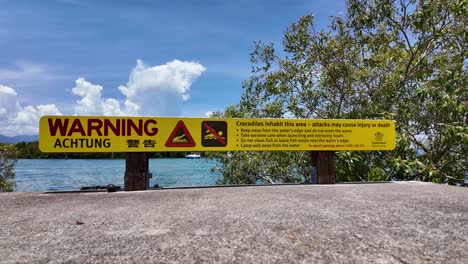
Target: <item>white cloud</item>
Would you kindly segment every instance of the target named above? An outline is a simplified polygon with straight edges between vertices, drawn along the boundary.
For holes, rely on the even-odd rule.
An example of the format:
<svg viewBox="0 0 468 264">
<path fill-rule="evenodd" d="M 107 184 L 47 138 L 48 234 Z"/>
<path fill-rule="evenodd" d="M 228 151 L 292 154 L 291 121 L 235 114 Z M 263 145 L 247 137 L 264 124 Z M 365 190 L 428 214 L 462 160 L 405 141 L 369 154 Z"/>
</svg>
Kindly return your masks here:
<svg viewBox="0 0 468 264">
<path fill-rule="evenodd" d="M 3 66 L 0 70 L 0 80 L 8 82 L 14 81 L 15 83 L 19 83 L 31 85 L 38 85 L 37 81 L 41 81 L 62 80 L 68 79 L 71 77 L 57 73 L 54 69 L 47 65 L 23 60 L 19 60 L 9 67 Z M 1 32 L 0 30 L 0 43 L 1 41 Z"/>
<path fill-rule="evenodd" d="M 150 67 L 145 65 L 142 60 L 137 60 L 137 64 L 130 74 L 129 79 L 126 86 L 119 86 L 118 88 L 125 98 L 122 109 L 118 99 L 108 98 L 102 98 L 103 87 L 86 81 L 83 77 L 76 80 L 76 85 L 72 90 L 73 94 L 81 97 L 74 109 L 76 115 L 126 115 L 130 116 L 143 115 L 153 115 L 172 116 L 180 114 L 181 110 L 180 103 L 189 99 L 189 91 L 192 83 L 207 69 L 198 63 L 175 60 L 159 66 Z"/>
<path fill-rule="evenodd" d="M 27 106 L 22 109 L 17 114 L 15 120 L 14 118 L 14 123 L 20 125 L 28 125 L 32 124 L 37 126 L 38 121 L 42 116 L 47 115 L 61 115 L 61 114 L 56 105 L 52 104 L 48 104 L 46 105 L 39 105 L 35 107 L 33 106 Z"/>
<path fill-rule="evenodd" d="M 0 85 L 0 120 L 2 125 L 0 127 L 0 134 L 11 136 L 16 135 L 34 135 L 38 134 L 38 125 L 40 117 L 44 115 L 62 115 L 56 106 L 57 105 L 52 104 L 22 107 L 19 103 L 15 90 L 6 86 Z"/>
<path fill-rule="evenodd" d="M 117 100 L 113 99 L 102 99 L 101 91 L 103 90 L 103 87 L 99 85 L 94 85 L 83 78 L 80 78 L 75 81 L 76 85 L 72 90 L 72 93 L 82 97 L 82 99 L 77 101 L 77 105 L 75 107 L 75 115 L 104 115 L 108 116 L 123 115 L 125 114 L 120 110 L 120 104 Z"/>
<path fill-rule="evenodd" d="M 137 64 L 130 74 L 129 79 L 126 85 L 117 87 L 123 96 L 122 101 L 122 106 L 118 99 L 102 97 L 103 86 L 87 82 L 84 78 L 79 78 L 75 81 L 75 85 L 72 89 L 72 94 L 80 97 L 74 108 L 74 115 L 110 115 L 114 116 L 125 115 L 132 116 L 141 115 L 164 116 L 173 116 L 181 114 L 181 103 L 189 99 L 189 91 L 192 83 L 207 69 L 199 63 L 175 60 L 159 66 L 147 66 L 141 60 L 137 60 Z M 0 134 L 6 135 L 37 134 L 39 120 L 42 115 L 62 115 L 55 104 L 21 107 L 17 94 L 14 89 L 0 84 Z M 27 75 L 35 75 L 44 71 L 43 66 L 32 64 L 21 64 L 20 70 L 0 70 L 0 78 L 12 79 L 21 78 Z"/>
<path fill-rule="evenodd" d="M 0 85 L 0 121 L 4 122 L 4 121 L 8 119 L 8 117 L 13 115 L 22 109 L 16 99 L 17 94 L 16 93 L 12 88 L 6 86 Z"/>
<path fill-rule="evenodd" d="M 192 84 L 207 68 L 196 62 L 190 62 L 174 60 L 163 65 L 151 67 L 145 65 L 141 60 L 137 60 L 137 64 L 131 73 L 126 86 L 120 86 L 119 89 L 126 98 L 125 103 L 126 114 L 131 115 L 153 115 L 172 116 L 180 114 L 181 110 L 181 103 L 189 99 L 189 91 Z"/>
<path fill-rule="evenodd" d="M 0 79 L 5 80 L 11 80 L 24 79 L 34 77 L 40 77 L 46 75 L 47 69 L 45 65 L 28 62 L 26 61 L 16 61 L 14 69 L 6 68 L 0 68 Z"/>
</svg>

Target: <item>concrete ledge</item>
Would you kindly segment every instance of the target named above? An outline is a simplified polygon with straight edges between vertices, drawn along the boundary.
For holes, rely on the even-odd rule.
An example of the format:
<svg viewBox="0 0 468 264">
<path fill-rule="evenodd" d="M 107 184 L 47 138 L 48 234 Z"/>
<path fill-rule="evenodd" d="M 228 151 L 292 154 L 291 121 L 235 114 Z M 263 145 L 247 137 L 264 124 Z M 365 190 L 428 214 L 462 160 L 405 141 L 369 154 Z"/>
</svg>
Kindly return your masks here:
<svg viewBox="0 0 468 264">
<path fill-rule="evenodd" d="M 337 262 L 372 263 L 414 263 L 425 262 L 448 263 L 468 263 L 468 188 L 431 184 L 407 183 L 403 184 L 364 184 L 304 185 L 238 188 L 175 189 L 160 191 L 65 193 L 46 194 L 38 193 L 22 193 L 0 194 L 0 263 L 168 263 L 172 262 L 195 263 L 333 263 Z"/>
</svg>

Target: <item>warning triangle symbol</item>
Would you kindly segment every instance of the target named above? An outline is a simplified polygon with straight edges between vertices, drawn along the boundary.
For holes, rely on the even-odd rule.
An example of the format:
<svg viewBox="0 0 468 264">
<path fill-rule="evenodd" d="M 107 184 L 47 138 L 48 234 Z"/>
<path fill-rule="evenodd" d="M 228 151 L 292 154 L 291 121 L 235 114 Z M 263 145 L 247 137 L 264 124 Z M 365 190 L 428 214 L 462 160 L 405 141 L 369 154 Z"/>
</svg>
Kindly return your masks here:
<svg viewBox="0 0 468 264">
<path fill-rule="evenodd" d="M 165 144 L 166 147 L 194 147 L 196 144 L 187 128 L 182 120 L 179 120 L 177 124 L 168 139 Z"/>
</svg>

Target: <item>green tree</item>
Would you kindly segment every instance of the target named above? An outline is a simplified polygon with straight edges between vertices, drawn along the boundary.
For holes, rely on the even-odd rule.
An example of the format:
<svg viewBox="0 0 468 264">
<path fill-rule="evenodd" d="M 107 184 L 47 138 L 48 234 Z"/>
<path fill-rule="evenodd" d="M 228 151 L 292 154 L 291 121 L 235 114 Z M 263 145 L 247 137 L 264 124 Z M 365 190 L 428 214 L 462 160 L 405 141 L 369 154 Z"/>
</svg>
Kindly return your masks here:
<svg viewBox="0 0 468 264">
<path fill-rule="evenodd" d="M 14 145 L 6 144 L 0 144 L 0 192 L 10 192 L 14 191 L 15 185 L 15 180 L 14 182 L 15 174 L 15 169 L 14 169 L 17 159 L 17 153 L 16 149 Z"/>
<path fill-rule="evenodd" d="M 377 152 L 374 159 L 365 159 L 367 163 L 383 169 L 392 177 L 400 179 L 418 179 L 437 182 L 460 181 L 466 172 L 468 151 L 467 131 L 467 77 L 466 73 L 467 45 L 467 36 L 466 32 L 468 1 L 416 1 L 412 0 L 388 1 L 367 1 L 349 0 L 348 5 L 348 16 L 344 19 L 335 19 L 336 26 L 351 40 L 354 52 L 349 58 L 353 65 L 353 76 L 351 84 L 359 94 L 363 91 L 364 96 L 360 96 L 359 105 L 355 108 L 358 117 L 371 118 L 385 117 L 395 119 L 397 123 L 398 140 L 396 150 L 383 154 Z"/>
<path fill-rule="evenodd" d="M 268 183 L 270 184 L 280 182 L 285 183 L 304 182 L 304 175 L 307 175 L 307 165 L 303 156 L 304 152 L 258 151 L 244 151 L 240 152 L 209 152 L 205 153 L 205 158 L 212 159 L 216 159 L 220 165 L 212 169 L 221 173 L 222 177 L 218 182 L 220 184 L 245 184 Z M 230 118 L 235 117 L 239 118 L 254 117 L 244 112 L 237 105 L 231 105 L 223 112 L 215 112 L 210 117 L 221 117 Z"/>
<path fill-rule="evenodd" d="M 348 0 L 346 14 L 342 17 L 333 17 L 329 28 L 319 30 L 315 28 L 313 14 L 307 14 L 289 27 L 285 33 L 280 51 L 271 43 L 257 42 L 251 56 L 252 76 L 243 83 L 244 90 L 237 110 L 245 117 L 288 117 L 300 118 L 395 119 L 397 127 L 397 146 L 394 151 L 382 152 L 336 152 L 336 172 L 339 180 L 386 180 L 393 178 L 406 180 L 415 179 L 438 182 L 460 181 L 467 172 L 468 143 L 467 92 L 467 16 L 468 2 L 461 0 L 401 0 L 397 1 L 377 0 Z M 259 157 L 259 164 L 268 164 L 270 157 Z M 295 164 L 306 164 L 304 160 L 298 160 Z M 228 162 L 239 162 L 231 157 Z M 305 160 L 308 155 L 300 155 Z M 244 168 L 240 162 L 237 167 Z"/>
</svg>

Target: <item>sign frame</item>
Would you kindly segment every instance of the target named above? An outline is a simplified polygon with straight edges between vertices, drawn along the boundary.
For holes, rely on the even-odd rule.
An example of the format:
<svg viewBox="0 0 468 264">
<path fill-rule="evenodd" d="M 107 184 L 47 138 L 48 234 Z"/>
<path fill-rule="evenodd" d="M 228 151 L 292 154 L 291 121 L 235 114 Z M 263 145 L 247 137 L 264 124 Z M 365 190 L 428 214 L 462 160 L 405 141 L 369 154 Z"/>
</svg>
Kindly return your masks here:
<svg viewBox="0 0 468 264">
<path fill-rule="evenodd" d="M 43 116 L 39 123 L 39 149 L 43 152 L 59 153 L 74 152 L 148 152 L 171 151 L 201 152 L 210 151 L 306 151 L 391 150 L 395 148 L 396 133 L 394 120 L 315 119 L 283 119 L 211 118 L 161 117 L 92 116 Z"/>
</svg>

